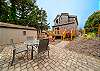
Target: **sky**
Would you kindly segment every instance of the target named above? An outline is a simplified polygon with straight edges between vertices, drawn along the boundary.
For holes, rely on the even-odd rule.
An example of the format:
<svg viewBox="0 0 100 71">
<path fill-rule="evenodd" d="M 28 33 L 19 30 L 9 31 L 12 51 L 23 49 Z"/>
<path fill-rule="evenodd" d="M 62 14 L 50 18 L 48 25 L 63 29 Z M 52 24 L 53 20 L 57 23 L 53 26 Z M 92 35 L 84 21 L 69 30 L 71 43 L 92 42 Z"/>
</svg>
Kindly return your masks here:
<svg viewBox="0 0 100 71">
<path fill-rule="evenodd" d="M 41 8 L 42 8 L 47 11 L 47 17 L 48 15 L 47 19 L 49 24 L 50 22 L 50 26 L 51 28 L 54 24 L 53 20 L 54 20 L 57 15 L 63 13 L 69 13 L 71 15 L 76 15 L 78 19 L 78 25 L 79 23 L 78 28 L 83 28 L 85 23 L 85 22 L 90 15 L 97 10 L 100 9 L 100 0 L 37 0 L 37 5 Z"/>
</svg>

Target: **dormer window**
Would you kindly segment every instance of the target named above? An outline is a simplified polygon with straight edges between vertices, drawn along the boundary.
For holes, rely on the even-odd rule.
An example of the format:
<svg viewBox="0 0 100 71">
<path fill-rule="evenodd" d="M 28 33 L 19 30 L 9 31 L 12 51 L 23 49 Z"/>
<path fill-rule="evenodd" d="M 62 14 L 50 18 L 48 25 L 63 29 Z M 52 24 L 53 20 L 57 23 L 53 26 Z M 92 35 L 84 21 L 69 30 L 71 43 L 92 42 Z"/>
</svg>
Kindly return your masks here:
<svg viewBox="0 0 100 71">
<path fill-rule="evenodd" d="M 58 18 L 56 21 L 57 25 L 58 23 Z"/>
</svg>

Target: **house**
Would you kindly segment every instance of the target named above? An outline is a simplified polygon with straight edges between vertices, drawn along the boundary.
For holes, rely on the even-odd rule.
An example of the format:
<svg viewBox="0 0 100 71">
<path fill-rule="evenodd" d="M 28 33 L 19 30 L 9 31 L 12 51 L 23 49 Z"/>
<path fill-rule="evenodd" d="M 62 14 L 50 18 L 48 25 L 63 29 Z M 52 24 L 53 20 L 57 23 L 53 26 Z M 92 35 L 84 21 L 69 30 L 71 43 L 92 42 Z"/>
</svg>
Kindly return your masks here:
<svg viewBox="0 0 100 71">
<path fill-rule="evenodd" d="M 37 30 L 36 29 L 32 27 L 24 26 L 17 25 L 6 23 L 0 22 L 0 45 L 10 44 L 10 39 L 15 39 L 13 40 L 17 43 L 23 42 L 27 40 L 27 37 L 32 37 L 33 39 L 37 38 Z"/>
<path fill-rule="evenodd" d="M 54 23 L 53 30 L 55 34 L 56 37 L 61 37 L 64 31 L 68 32 L 69 30 L 71 32 L 72 29 L 73 31 L 76 35 L 76 32 L 78 24 L 77 16 L 73 15 L 69 15 L 69 13 L 61 13 L 61 15 L 57 15 L 55 19 L 54 18 Z"/>
</svg>

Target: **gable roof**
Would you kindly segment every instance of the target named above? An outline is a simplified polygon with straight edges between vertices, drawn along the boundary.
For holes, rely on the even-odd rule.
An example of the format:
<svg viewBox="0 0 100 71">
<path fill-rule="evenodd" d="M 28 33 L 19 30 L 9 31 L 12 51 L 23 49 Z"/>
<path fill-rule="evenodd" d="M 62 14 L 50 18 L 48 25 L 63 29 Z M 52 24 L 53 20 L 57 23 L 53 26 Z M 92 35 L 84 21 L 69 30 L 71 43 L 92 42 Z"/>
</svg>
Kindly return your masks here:
<svg viewBox="0 0 100 71">
<path fill-rule="evenodd" d="M 61 16 L 59 15 L 57 15 L 55 19 L 54 20 L 54 21 L 59 17 Z"/>
</svg>

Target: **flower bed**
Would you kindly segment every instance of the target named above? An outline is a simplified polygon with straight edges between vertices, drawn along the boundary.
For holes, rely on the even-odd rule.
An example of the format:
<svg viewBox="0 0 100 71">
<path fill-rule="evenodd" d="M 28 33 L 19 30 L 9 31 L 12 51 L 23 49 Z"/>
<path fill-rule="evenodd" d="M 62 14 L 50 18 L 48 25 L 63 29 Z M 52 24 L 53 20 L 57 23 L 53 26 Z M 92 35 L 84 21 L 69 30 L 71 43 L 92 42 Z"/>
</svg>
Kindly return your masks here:
<svg viewBox="0 0 100 71">
<path fill-rule="evenodd" d="M 79 38 L 81 39 L 77 39 L 73 41 L 70 41 L 70 48 L 67 48 L 71 51 L 75 51 L 79 53 L 84 53 L 84 54 L 93 56 L 97 58 L 100 58 L 100 40 L 98 39 L 99 40 L 95 39 L 87 39 Z"/>
</svg>

